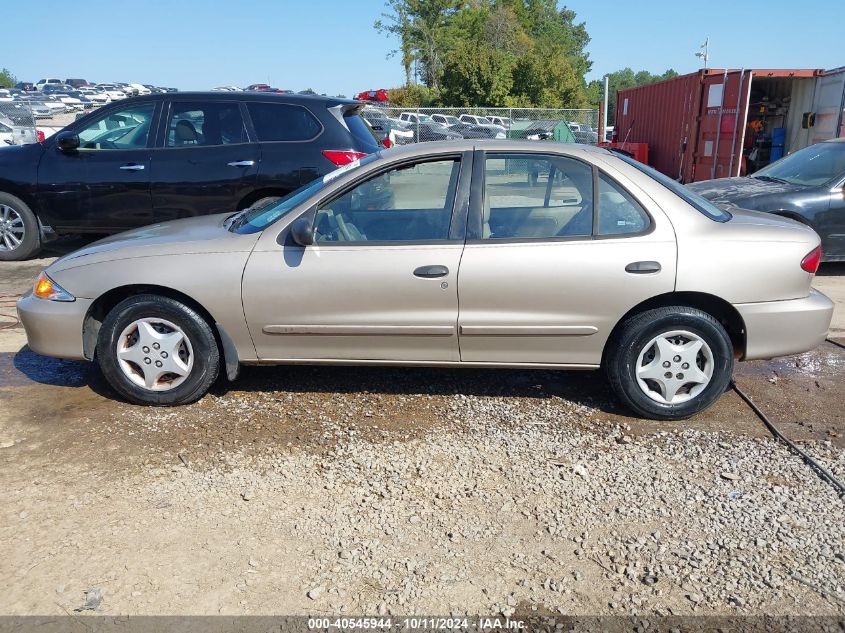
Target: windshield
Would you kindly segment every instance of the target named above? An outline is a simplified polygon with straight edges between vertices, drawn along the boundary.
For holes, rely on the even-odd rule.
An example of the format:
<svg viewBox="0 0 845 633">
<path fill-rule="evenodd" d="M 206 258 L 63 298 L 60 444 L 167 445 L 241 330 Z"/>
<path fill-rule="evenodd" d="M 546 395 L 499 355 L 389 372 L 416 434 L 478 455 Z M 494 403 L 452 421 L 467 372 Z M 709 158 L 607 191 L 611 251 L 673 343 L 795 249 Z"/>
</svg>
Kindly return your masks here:
<svg viewBox="0 0 845 633">
<path fill-rule="evenodd" d="M 717 206 L 705 198 L 695 193 L 681 184 L 648 166 L 624 154 L 613 152 L 617 157 L 663 185 L 708 218 L 718 222 L 726 222 L 732 218 L 731 214 Z"/>
<path fill-rule="evenodd" d="M 834 179 L 842 177 L 845 173 L 845 142 L 824 142 L 807 147 L 785 157 L 767 166 L 753 174 L 752 178 L 773 180 L 790 184 L 804 186 L 820 186 Z"/>
<path fill-rule="evenodd" d="M 379 156 L 374 153 L 339 168 L 305 185 L 272 203 L 256 208 L 249 208 L 242 211 L 231 218 L 230 231 L 240 234 L 248 234 L 260 232 L 295 209 L 302 203 L 317 193 L 329 183 L 346 172 L 356 169 L 371 162 Z"/>
<path fill-rule="evenodd" d="M 478 117 L 477 121 L 478 121 L 479 124 L 486 125 L 490 125 L 492 124 L 490 120 L 488 118 L 484 117 Z"/>
</svg>

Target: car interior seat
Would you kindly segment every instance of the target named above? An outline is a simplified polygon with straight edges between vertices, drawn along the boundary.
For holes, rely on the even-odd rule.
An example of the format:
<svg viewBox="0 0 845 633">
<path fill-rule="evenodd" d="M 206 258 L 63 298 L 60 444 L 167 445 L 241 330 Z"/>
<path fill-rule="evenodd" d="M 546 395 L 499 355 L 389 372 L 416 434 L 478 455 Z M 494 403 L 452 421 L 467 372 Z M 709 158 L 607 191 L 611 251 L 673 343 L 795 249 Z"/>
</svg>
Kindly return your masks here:
<svg viewBox="0 0 845 633">
<path fill-rule="evenodd" d="M 182 119 L 177 122 L 174 129 L 175 143 L 177 145 L 185 145 L 198 144 L 199 136 L 195 127 L 190 121 Z"/>
</svg>

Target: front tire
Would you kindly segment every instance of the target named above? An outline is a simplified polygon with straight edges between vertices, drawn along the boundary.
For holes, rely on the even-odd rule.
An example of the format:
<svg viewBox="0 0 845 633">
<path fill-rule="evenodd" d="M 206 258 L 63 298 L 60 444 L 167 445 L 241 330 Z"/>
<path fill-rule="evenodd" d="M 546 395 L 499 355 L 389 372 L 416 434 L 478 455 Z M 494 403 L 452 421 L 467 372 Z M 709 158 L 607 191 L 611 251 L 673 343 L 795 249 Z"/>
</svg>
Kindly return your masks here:
<svg viewBox="0 0 845 633">
<path fill-rule="evenodd" d="M 189 306 L 168 297 L 148 294 L 142 294 L 124 300 L 109 312 L 100 330 L 97 348 L 97 357 L 102 372 L 109 383 L 119 394 L 132 403 L 145 405 L 168 406 L 187 404 L 195 401 L 205 395 L 218 376 L 220 369 L 219 349 L 213 331 L 202 315 Z"/>
<path fill-rule="evenodd" d="M 16 197 L 0 191 L 0 261 L 21 261 L 29 258 L 37 254 L 41 247 L 40 232 L 38 221 L 35 215 L 25 203 Z"/>
<path fill-rule="evenodd" d="M 610 383 L 618 398 L 628 407 L 642 417 L 660 420 L 677 420 L 689 417 L 709 407 L 725 390 L 732 376 L 734 357 L 732 342 L 724 328 L 714 317 L 700 310 L 684 306 L 671 306 L 651 310 L 629 317 L 620 327 L 618 332 L 609 343 L 605 361 L 605 369 Z"/>
</svg>

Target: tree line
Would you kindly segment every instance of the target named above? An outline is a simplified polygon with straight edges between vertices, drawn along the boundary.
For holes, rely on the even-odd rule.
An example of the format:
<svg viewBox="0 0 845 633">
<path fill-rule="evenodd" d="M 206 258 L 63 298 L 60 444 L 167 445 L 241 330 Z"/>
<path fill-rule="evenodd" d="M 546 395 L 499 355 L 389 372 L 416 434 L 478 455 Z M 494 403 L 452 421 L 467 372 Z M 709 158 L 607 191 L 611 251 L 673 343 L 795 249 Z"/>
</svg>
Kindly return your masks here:
<svg viewBox="0 0 845 633">
<path fill-rule="evenodd" d="M 384 11 L 374 26 L 380 32 L 392 38 L 399 46 L 389 54 L 398 58 L 405 73 L 405 85 L 390 90 L 391 101 L 401 106 L 468 106 L 479 105 L 503 107 L 598 107 L 604 86 L 601 81 L 586 82 L 585 76 L 593 66 L 586 49 L 590 40 L 585 23 L 577 21 L 576 13 L 567 7 L 558 8 L 557 0 L 387 0 Z M 627 68 L 610 74 L 611 90 L 627 87 L 677 75 L 673 69 L 659 76 Z"/>
</svg>

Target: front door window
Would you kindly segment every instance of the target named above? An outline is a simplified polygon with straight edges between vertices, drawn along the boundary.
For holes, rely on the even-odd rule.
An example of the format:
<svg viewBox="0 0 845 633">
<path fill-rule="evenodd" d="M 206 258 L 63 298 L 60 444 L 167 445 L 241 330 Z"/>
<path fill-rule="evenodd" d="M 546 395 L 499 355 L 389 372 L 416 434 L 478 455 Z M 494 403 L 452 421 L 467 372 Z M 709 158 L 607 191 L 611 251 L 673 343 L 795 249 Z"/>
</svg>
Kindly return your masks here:
<svg viewBox="0 0 845 633">
<path fill-rule="evenodd" d="M 378 175 L 320 206 L 315 221 L 315 241 L 319 243 L 400 242 L 439 241 L 448 239 L 452 212 L 460 167 L 460 160 L 450 159 L 429 162 L 397 168 Z"/>
<path fill-rule="evenodd" d="M 80 145 L 79 150 L 121 150 L 142 149 L 147 147 L 155 108 L 155 103 L 144 103 L 121 109 L 112 111 L 90 123 L 83 129 L 79 131 Z"/>
</svg>

